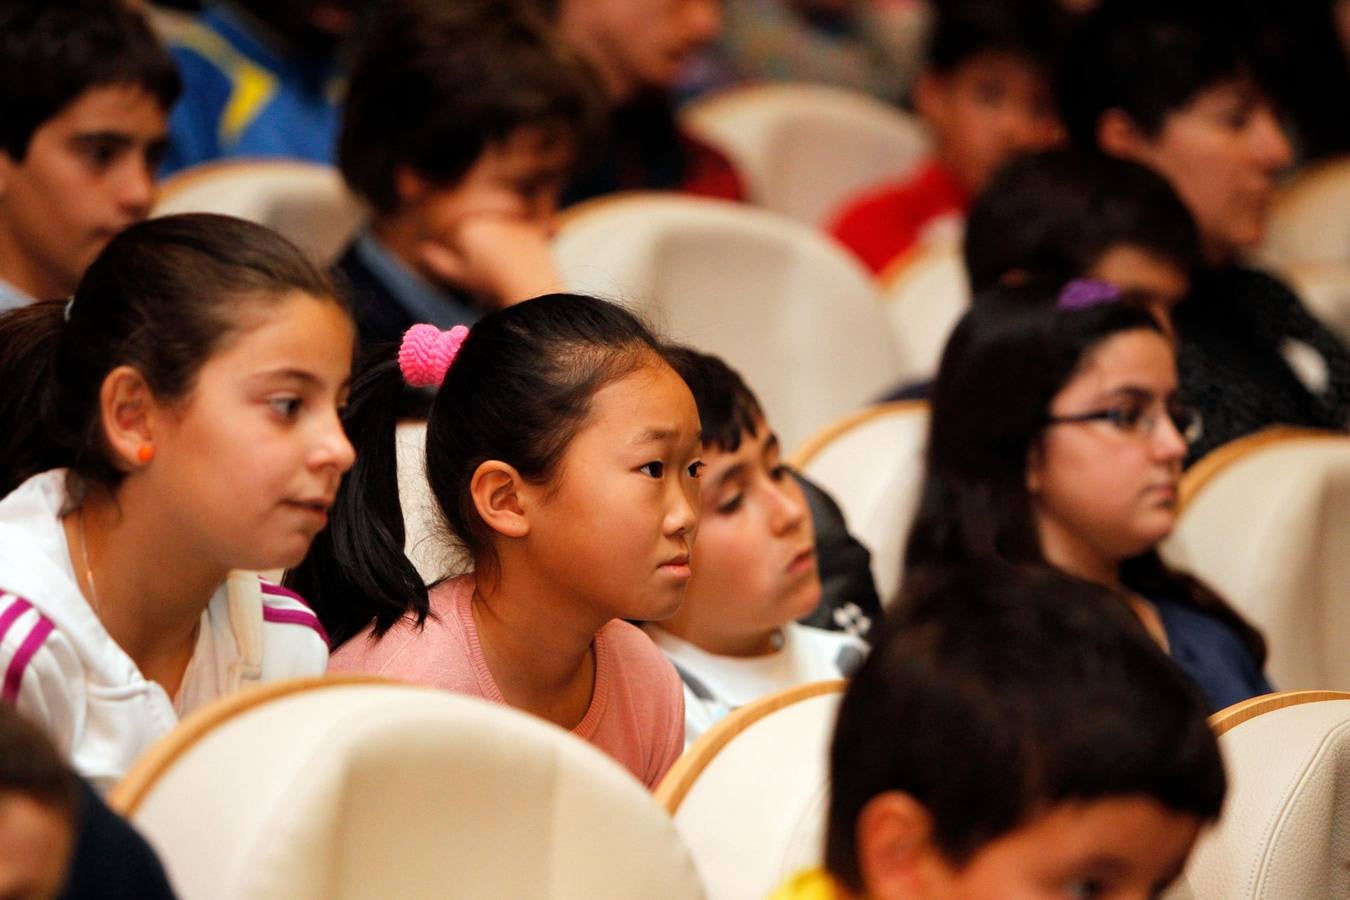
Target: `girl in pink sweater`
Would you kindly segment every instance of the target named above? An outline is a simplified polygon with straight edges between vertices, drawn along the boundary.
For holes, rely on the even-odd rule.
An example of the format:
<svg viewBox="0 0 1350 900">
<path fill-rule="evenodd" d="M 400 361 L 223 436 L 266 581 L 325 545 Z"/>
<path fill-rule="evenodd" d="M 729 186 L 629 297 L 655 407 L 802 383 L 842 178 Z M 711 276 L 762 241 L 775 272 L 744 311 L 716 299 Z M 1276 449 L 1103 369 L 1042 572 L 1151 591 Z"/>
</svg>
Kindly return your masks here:
<svg viewBox="0 0 1350 900">
<path fill-rule="evenodd" d="M 339 493 L 330 527 L 289 582 L 303 588 L 333 639 L 331 670 L 381 674 L 479 696 L 527 711 L 560 725 L 614 756 L 648 786 L 654 786 L 683 747 L 683 698 L 677 673 L 644 634 L 622 619 L 660 620 L 678 609 L 690 575 L 689 555 L 698 516 L 699 418 L 689 389 L 663 358 L 661 345 L 635 317 L 612 303 L 575 295 L 549 295 L 492 313 L 468 331 L 416 326 L 406 334 L 398 357 L 375 364 L 354 386 L 346 424 L 358 448 L 358 463 Z M 394 427 L 408 387 L 439 386 L 427 417 L 427 478 L 435 503 L 472 563 L 472 572 L 425 586 L 406 557 L 395 470 Z"/>
</svg>

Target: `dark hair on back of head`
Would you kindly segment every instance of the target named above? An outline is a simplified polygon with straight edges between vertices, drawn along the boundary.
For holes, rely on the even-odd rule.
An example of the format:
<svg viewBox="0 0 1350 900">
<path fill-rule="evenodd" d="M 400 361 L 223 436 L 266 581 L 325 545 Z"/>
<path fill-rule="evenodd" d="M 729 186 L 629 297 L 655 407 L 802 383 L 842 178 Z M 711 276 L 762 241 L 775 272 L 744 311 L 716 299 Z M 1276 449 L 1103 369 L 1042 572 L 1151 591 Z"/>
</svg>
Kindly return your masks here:
<svg viewBox="0 0 1350 900">
<path fill-rule="evenodd" d="M 976 566 L 912 586 L 846 691 L 840 708 L 831 750 L 831 792 L 825 864 L 830 873 L 854 892 L 864 888 L 857 862 L 857 821 L 865 805 L 879 794 L 896 790 L 912 796 L 930 815 L 934 845 L 950 864 L 962 868 L 988 844 L 1058 805 L 1130 796 L 1150 797 L 1173 812 L 1214 820 L 1227 786 L 1216 739 L 1207 724 L 1204 702 L 1185 676 L 1147 634 L 1122 600 L 1106 589 L 1047 571 L 1020 571 L 1005 566 Z"/>
<path fill-rule="evenodd" d="M 505 461 L 531 483 L 544 484 L 554 477 L 568 445 L 586 423 L 595 392 L 648 364 L 664 365 L 662 344 L 636 316 L 614 303 L 581 295 L 554 293 L 490 313 L 471 328 L 436 394 L 426 424 L 427 483 L 452 536 L 461 542 L 482 577 L 495 575 L 494 533 L 479 517 L 470 492 L 471 479 L 482 462 Z M 340 487 L 327 530 L 318 535 L 305 562 L 288 574 L 286 584 L 301 592 L 316 610 L 335 648 L 370 625 L 378 637 L 407 614 L 423 622 L 429 610 L 426 586 L 404 553 L 405 532 L 398 492 L 395 446 L 398 400 L 405 388 L 396 358 L 377 362 L 355 382 L 344 422 L 357 451 L 357 462 Z"/>
<path fill-rule="evenodd" d="M 1188 209 L 1165 178 L 1145 166 L 1087 149 L 1057 149 L 1019 156 L 1000 169 L 974 203 L 967 218 L 963 254 L 973 290 L 978 293 L 992 287 L 1012 272 L 1060 274 L 1067 278 L 1085 276 L 1106 252 L 1120 245 L 1132 245 L 1173 263 L 1186 274 L 1198 269 L 1202 256 L 1197 229 Z"/>
<path fill-rule="evenodd" d="M 1033 279 L 1017 284 L 1000 284 L 979 294 L 948 340 L 930 396 L 930 420 L 923 487 L 905 550 L 905 579 L 929 569 L 944 570 L 974 563 L 997 561 L 1015 565 L 1046 566 L 1026 481 L 1028 460 L 1044 429 L 1051 401 L 1079 370 L 1093 349 L 1115 335 L 1138 330 L 1159 332 L 1159 324 L 1146 310 L 1126 299 L 1067 312 L 1056 307 L 1060 281 Z M 1148 596 L 1164 596 L 1195 607 L 1231 625 L 1261 665 L 1266 655 L 1263 637 L 1219 596 L 1190 576 L 1170 570 L 1152 548 L 1121 566 L 1125 585 Z"/>
<path fill-rule="evenodd" d="M 77 776 L 63 759 L 50 739 L 39 727 L 8 704 L 0 704 L 0 795 L 12 793 L 23 795 L 58 813 L 73 824 L 76 816 L 80 795 Z"/>
<path fill-rule="evenodd" d="M 241 327 L 241 314 L 253 303 L 275 303 L 292 292 L 341 303 L 328 279 L 289 241 L 265 227 L 239 219 L 209 214 L 187 214 L 150 219 L 129 227 L 113 238 L 86 271 L 68 308 L 63 300 L 43 301 L 0 315 L 0 444 L 0 496 L 33 475 L 58 466 L 70 469 L 76 491 L 91 483 L 114 489 L 126 474 L 106 444 L 100 408 L 100 389 L 110 371 L 125 364 L 138 370 L 160 402 L 170 402 L 188 396 L 201 365 Z"/>
<path fill-rule="evenodd" d="M 740 375 L 720 358 L 684 346 L 670 346 L 666 351 L 667 360 L 689 387 L 697 407 L 701 424 L 703 445 L 713 447 L 723 452 L 736 452 L 744 435 L 755 437 L 764 417 L 760 404 Z"/>
<path fill-rule="evenodd" d="M 1111 109 L 1121 109 L 1147 138 L 1157 136 L 1168 116 L 1189 104 L 1199 92 L 1233 81 L 1255 77 L 1246 46 L 1233 26 L 1234 16 L 1225 7 L 1196 0 L 1106 0 L 1075 29 L 1057 70 L 1055 90 L 1064 123 L 1073 143 L 1086 147 L 1097 146 L 1097 131 L 1102 114 Z"/>
<path fill-rule="evenodd" d="M 485 150 L 523 128 L 538 129 L 548 143 L 580 148 L 593 141 L 603 127 L 605 105 L 599 81 L 585 61 L 558 37 L 545 20 L 513 0 L 394 0 L 376 11 L 351 75 L 339 141 L 339 164 L 347 183 L 380 213 L 394 212 L 401 205 L 395 175 L 404 167 L 437 185 L 452 186 L 460 180 Z"/>
<path fill-rule="evenodd" d="M 179 95 L 181 84 L 177 69 L 142 14 L 127 3 L 108 0 L 7 0 L 0 8 L 0 110 L 0 148 L 17 162 L 25 158 L 32 135 L 41 125 L 92 88 L 128 85 L 144 88 L 167 114 Z"/>
<path fill-rule="evenodd" d="M 934 19 L 927 39 L 925 59 L 928 69 L 945 75 L 981 56 L 999 53 L 1020 57 L 1035 65 L 1045 67 L 1047 76 L 1057 53 L 1064 24 L 1058 5 L 1050 0 L 943 0 L 934 4 Z"/>
</svg>

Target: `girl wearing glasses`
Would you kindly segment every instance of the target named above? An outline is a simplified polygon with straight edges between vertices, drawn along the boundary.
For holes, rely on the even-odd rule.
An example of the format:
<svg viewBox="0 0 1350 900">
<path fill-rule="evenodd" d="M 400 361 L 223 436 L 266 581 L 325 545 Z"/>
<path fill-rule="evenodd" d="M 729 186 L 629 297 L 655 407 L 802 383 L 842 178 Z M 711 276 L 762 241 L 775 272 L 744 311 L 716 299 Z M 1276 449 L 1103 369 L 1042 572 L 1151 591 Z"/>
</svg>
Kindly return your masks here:
<svg viewBox="0 0 1350 900">
<path fill-rule="evenodd" d="M 979 296 L 950 338 L 934 385 L 924 490 L 906 549 L 906 581 L 974 561 L 1001 560 L 1017 566 L 1051 565 L 1070 575 L 1118 590 L 1144 626 L 1196 683 L 1215 710 L 1272 689 L 1263 674 L 1266 647 L 1260 634 L 1207 586 L 1164 565 L 1156 548 L 1175 525 L 1182 461 L 1202 431 L 1198 415 L 1178 399 L 1174 350 L 1150 314 L 1106 284 L 1078 280 L 1066 286 L 1034 281 L 994 287 Z"/>
</svg>

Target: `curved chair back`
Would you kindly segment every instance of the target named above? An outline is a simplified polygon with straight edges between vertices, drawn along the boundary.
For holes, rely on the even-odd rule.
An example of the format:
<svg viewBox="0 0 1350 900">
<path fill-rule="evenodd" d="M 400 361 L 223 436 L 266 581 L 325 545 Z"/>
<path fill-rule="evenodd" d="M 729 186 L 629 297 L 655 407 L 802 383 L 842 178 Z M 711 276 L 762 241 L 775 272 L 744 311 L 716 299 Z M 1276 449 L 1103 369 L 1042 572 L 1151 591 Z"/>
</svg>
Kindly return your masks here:
<svg viewBox="0 0 1350 900">
<path fill-rule="evenodd" d="M 906 381 L 930 379 L 936 374 L 947 339 L 970 304 L 971 292 L 958 239 L 935 239 L 918 244 L 881 275 L 881 295 L 891 333 L 906 368 L 901 374 Z"/>
<path fill-rule="evenodd" d="M 332 678 L 285 682 L 225 699 L 188 718 L 148 754 L 109 798 L 155 845 L 180 895 L 195 898 L 426 898 L 453 895 L 547 898 L 606 897 L 696 898 L 703 894 L 687 852 L 660 805 L 616 762 L 568 733 L 529 715 L 479 699 L 374 679 Z"/>
<path fill-rule="evenodd" d="M 1270 213 L 1263 242 L 1257 254 L 1266 263 L 1279 268 L 1289 264 L 1309 262 L 1335 262 L 1350 263 L 1350 155 L 1309 167 L 1278 192 Z"/>
<path fill-rule="evenodd" d="M 823 225 L 854 195 L 878 183 L 902 177 L 915 169 L 928 153 L 932 142 L 923 123 L 916 117 L 860 93 L 833 87 L 795 83 L 757 85 L 733 89 L 690 103 L 681 113 L 683 127 L 725 152 L 746 181 L 752 203 L 811 225 Z"/>
<path fill-rule="evenodd" d="M 1220 822 L 1199 841 L 1185 872 L 1185 883 L 1196 900 L 1295 900 L 1350 896 L 1350 826 L 1350 693 L 1292 692 L 1256 698 L 1218 713 L 1210 720 L 1218 733 L 1229 779 L 1229 792 Z"/>
<path fill-rule="evenodd" d="M 1346 603 L 1350 571 L 1350 436 L 1295 429 L 1276 429 L 1224 445 L 1199 461 L 1184 475 L 1181 487 L 1181 510 L 1175 531 L 1161 549 L 1170 563 L 1199 577 L 1219 592 L 1265 634 L 1270 652 L 1267 670 L 1274 684 L 1287 689 L 1333 689 L 1350 685 L 1350 656 L 1344 652 L 1343 636 L 1350 634 L 1350 604 Z"/>
<path fill-rule="evenodd" d="M 723 357 L 745 377 L 786 446 L 791 446 L 846 412 L 867 402 L 892 383 L 900 367 L 869 277 L 842 249 L 814 230 L 770 213 L 727 202 L 669 195 L 639 194 L 587 203 L 568 214 L 553 245 L 560 272 L 569 288 L 616 299 L 632 306 L 672 338 Z"/>
<path fill-rule="evenodd" d="M 873 577 L 883 606 L 889 605 L 898 593 L 906 541 L 922 488 L 928 425 L 928 403 L 921 401 L 901 401 L 871 407 L 842 419 L 804 444 L 792 457 L 792 465 L 831 494 L 841 508 L 851 533 L 870 551 Z"/>
<path fill-rule="evenodd" d="M 674 765 L 655 794 L 673 817 L 676 827 L 691 850 L 710 900 L 764 897 L 793 872 L 821 864 L 828 797 L 828 749 L 844 681 L 829 681 L 796 686 L 760 699 L 734 711 L 702 735 Z"/>
<path fill-rule="evenodd" d="M 162 182 L 153 215 L 193 212 L 208 212 L 229 215 L 266 225 L 293 241 L 320 266 L 330 265 L 359 228 L 366 214 L 363 205 L 348 191 L 337 169 L 316 163 L 277 159 L 247 159 L 210 162 L 180 171 Z"/>
</svg>

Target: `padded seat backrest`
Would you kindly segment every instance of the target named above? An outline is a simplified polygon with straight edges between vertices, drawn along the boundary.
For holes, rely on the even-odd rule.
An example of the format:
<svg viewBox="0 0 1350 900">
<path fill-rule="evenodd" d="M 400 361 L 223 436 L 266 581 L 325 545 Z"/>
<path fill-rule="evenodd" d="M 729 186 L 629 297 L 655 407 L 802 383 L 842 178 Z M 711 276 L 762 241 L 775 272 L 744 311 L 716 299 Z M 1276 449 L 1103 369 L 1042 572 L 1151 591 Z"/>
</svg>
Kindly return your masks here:
<svg viewBox="0 0 1350 900">
<path fill-rule="evenodd" d="M 1268 675 L 1280 689 L 1338 689 L 1350 686 L 1350 655 L 1344 651 L 1350 631 L 1350 475 L 1350 436 L 1287 431 L 1253 436 L 1220 448 L 1195 464 L 1182 480 L 1183 504 L 1175 531 L 1161 549 L 1169 562 L 1208 583 L 1263 632 L 1269 645 Z"/>
<path fill-rule="evenodd" d="M 176 173 L 161 184 L 153 216 L 192 212 L 208 212 L 238 217 L 273 228 L 299 246 L 315 263 L 325 267 L 332 263 L 358 230 L 366 214 L 364 207 L 347 189 L 337 168 L 314 163 L 276 159 L 245 159 L 205 163 Z"/>
<path fill-rule="evenodd" d="M 1276 708 L 1244 721 L 1219 736 L 1230 784 L 1221 822 L 1200 840 L 1186 869 L 1185 880 L 1195 900 L 1304 900 L 1350 896 L 1350 770 L 1350 699 L 1331 699 Z"/>
<path fill-rule="evenodd" d="M 871 282 L 864 270 L 841 249 L 810 228 L 759 210 L 727 202 L 668 195 L 640 194 L 589 203 L 568 214 L 553 247 L 560 271 L 568 288 L 621 301 L 639 312 L 668 337 L 721 357 L 738 370 L 756 393 L 785 446 L 792 446 L 847 412 L 865 404 L 893 382 L 900 365 Z"/>
<path fill-rule="evenodd" d="M 680 116 L 682 126 L 728 155 L 745 181 L 753 204 L 811 225 L 824 226 L 854 195 L 886 181 L 902 178 L 916 169 L 931 149 L 931 139 L 924 124 L 915 116 L 867 96 L 841 88 L 803 84 L 763 84 L 733 89 L 689 103 Z"/>
<path fill-rule="evenodd" d="M 842 420 L 807 443 L 793 456 L 793 466 L 832 495 L 843 511 L 849 530 L 870 552 L 872 573 L 883 606 L 888 606 L 898 594 L 906 542 L 922 487 L 929 416 L 926 402 L 902 401 L 869 408 Z"/>
<path fill-rule="evenodd" d="M 537 718 L 487 701 L 409 685 L 315 678 L 229 698 L 185 721 L 129 775 L 112 798 L 156 847 L 180 895 L 193 898 L 411 898 L 455 895 L 546 898 L 607 897 L 695 898 L 702 892 L 686 851 L 662 809 L 627 771 L 595 748 Z"/>
<path fill-rule="evenodd" d="M 795 871 L 822 864 L 828 797 L 828 748 L 844 683 L 837 681 L 796 686 L 735 710 L 698 739 L 667 775 L 656 794 L 674 817 L 675 825 L 692 852 L 710 900 L 736 900 L 764 897 Z"/>
</svg>

